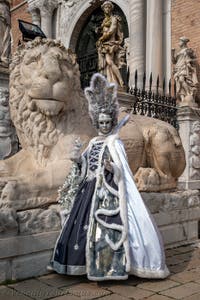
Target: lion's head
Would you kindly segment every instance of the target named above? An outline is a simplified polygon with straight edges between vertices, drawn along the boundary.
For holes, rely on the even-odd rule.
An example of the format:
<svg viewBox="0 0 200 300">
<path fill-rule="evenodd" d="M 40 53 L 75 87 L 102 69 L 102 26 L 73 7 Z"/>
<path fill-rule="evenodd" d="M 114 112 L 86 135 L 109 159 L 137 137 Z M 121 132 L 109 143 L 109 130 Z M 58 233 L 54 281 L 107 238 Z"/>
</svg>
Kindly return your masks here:
<svg viewBox="0 0 200 300">
<path fill-rule="evenodd" d="M 75 55 L 71 51 L 66 49 L 60 42 L 54 40 L 37 38 L 35 40 L 20 46 L 13 58 L 11 66 L 10 85 L 10 96 L 11 116 L 17 131 L 22 148 L 29 148 L 34 154 L 36 159 L 38 159 L 38 149 L 42 150 L 42 156 L 47 157 L 50 149 L 57 143 L 59 136 L 64 128 L 63 124 L 67 116 L 66 111 L 73 109 L 74 101 L 71 101 L 71 95 L 81 91 L 80 84 L 80 77 L 79 70 Z M 80 102 L 80 94 L 78 98 Z"/>
</svg>

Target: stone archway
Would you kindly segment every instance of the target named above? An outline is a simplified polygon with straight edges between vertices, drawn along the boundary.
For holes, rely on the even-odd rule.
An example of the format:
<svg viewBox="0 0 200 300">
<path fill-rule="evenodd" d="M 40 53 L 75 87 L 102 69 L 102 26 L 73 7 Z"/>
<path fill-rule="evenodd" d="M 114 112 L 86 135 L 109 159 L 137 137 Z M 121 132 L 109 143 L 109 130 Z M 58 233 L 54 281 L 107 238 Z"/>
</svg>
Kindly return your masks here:
<svg viewBox="0 0 200 300">
<path fill-rule="evenodd" d="M 99 34 L 97 33 L 97 29 L 100 25 L 104 17 L 103 13 L 100 2 L 98 5 L 89 7 L 81 16 L 77 22 L 74 28 L 71 38 L 70 44 L 70 48 L 77 54 L 78 62 L 80 67 L 81 79 L 81 83 L 83 88 L 88 85 L 91 77 L 94 73 L 98 71 L 98 59 L 96 46 L 96 42 L 99 38 Z M 122 10 L 119 6 L 115 4 L 114 14 L 121 16 L 122 20 L 122 26 L 124 34 L 124 38 L 127 38 L 129 35 L 129 30 L 127 21 L 125 16 Z M 126 83 L 126 69 L 122 71 L 123 73 L 124 80 Z"/>
</svg>

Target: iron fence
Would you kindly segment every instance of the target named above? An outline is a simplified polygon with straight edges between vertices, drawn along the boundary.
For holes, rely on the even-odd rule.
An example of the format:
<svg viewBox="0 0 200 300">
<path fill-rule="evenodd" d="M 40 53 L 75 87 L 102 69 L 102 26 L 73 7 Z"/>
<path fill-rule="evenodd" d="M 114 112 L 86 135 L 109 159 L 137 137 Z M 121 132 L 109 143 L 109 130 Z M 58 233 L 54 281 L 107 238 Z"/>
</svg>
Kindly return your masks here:
<svg viewBox="0 0 200 300">
<path fill-rule="evenodd" d="M 152 73 L 150 75 L 149 82 L 147 82 L 146 77 L 146 72 L 143 76 L 142 88 L 138 88 L 138 73 L 136 69 L 134 80 L 134 87 L 128 89 L 128 93 L 134 95 L 134 101 L 132 105 L 133 113 L 155 118 L 162 120 L 169 123 L 178 129 L 177 117 L 176 96 L 176 87 L 175 82 L 172 88 L 171 80 L 169 80 L 168 85 L 167 87 L 164 79 L 161 86 L 159 76 L 157 78 L 156 85 L 152 88 L 153 84 Z M 171 94 L 173 89 L 173 95 Z"/>
</svg>

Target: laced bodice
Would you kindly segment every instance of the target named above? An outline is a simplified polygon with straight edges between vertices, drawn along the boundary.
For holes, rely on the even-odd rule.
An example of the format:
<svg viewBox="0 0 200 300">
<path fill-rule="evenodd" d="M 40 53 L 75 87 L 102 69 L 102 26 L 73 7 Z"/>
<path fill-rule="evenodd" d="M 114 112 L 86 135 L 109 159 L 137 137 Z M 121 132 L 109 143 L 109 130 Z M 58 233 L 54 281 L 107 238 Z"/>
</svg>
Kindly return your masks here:
<svg viewBox="0 0 200 300">
<path fill-rule="evenodd" d="M 87 177 L 92 178 L 94 178 L 96 176 L 96 172 L 99 164 L 99 156 L 101 151 L 103 147 L 104 142 L 102 141 L 94 141 L 91 148 L 88 153 L 87 156 L 88 163 L 87 172 Z"/>
</svg>

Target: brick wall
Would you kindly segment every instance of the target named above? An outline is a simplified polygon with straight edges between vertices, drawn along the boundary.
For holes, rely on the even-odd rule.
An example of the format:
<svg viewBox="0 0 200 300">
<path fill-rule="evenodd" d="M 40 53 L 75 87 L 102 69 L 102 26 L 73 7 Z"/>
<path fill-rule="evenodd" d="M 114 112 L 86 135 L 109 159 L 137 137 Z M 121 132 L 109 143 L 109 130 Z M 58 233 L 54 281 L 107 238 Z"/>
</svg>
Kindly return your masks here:
<svg viewBox="0 0 200 300">
<path fill-rule="evenodd" d="M 172 0 L 172 46 L 173 48 L 177 48 L 177 46 L 178 40 L 180 36 L 185 36 L 189 38 L 191 43 L 187 44 L 192 48 L 198 52 L 198 56 L 200 61 L 200 0 Z"/>
<path fill-rule="evenodd" d="M 185 36 L 190 39 L 188 46 L 192 48 L 195 52 L 197 56 L 199 66 L 200 64 L 200 0 L 171 0 L 172 6 L 172 17 L 171 21 L 172 25 L 171 31 L 172 33 L 172 48 L 179 49 L 178 43 L 181 36 Z M 198 65 L 198 78 L 200 83 L 200 69 Z M 198 101 L 200 104 L 200 89 L 198 92 Z"/>
<path fill-rule="evenodd" d="M 23 39 L 22 38 L 21 33 L 19 29 L 18 23 L 18 19 L 21 19 L 30 22 L 32 22 L 31 16 L 28 12 L 27 10 L 28 6 L 27 1 L 19 0 L 13 0 L 11 4 L 11 20 L 13 45 L 12 46 L 12 53 L 16 50 L 19 40 Z"/>
</svg>

